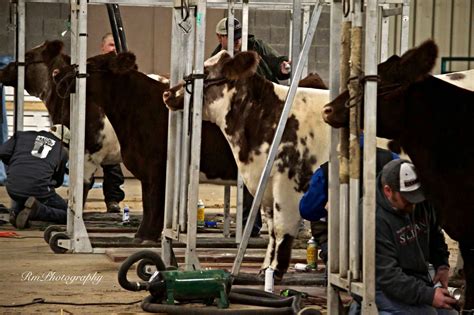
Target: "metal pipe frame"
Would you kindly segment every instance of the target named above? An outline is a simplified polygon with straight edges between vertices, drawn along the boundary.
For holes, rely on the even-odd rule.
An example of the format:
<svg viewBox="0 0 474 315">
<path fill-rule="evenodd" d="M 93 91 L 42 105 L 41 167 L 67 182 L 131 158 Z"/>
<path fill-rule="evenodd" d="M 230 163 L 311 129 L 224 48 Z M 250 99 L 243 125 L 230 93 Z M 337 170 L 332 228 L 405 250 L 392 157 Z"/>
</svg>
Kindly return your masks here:
<svg viewBox="0 0 474 315">
<path fill-rule="evenodd" d="M 199 78 L 194 81 L 192 122 L 192 128 L 191 145 L 192 149 L 190 159 L 190 166 L 189 189 L 187 203 L 188 214 L 187 231 L 185 258 L 185 270 L 191 270 L 200 269 L 199 261 L 197 257 L 196 250 L 197 218 L 197 211 L 195 210 L 198 200 L 200 151 L 202 120 L 203 84 L 203 78 Z M 196 24 L 195 67 L 193 73 L 195 75 L 200 75 L 204 74 L 204 56 L 205 38 L 206 16 L 206 0 L 198 0 L 196 10 Z"/>
<path fill-rule="evenodd" d="M 339 226 L 338 222 L 340 209 L 339 200 L 340 189 L 339 180 L 339 167 L 337 149 L 339 138 L 339 130 L 331 127 L 330 143 L 328 197 L 329 208 L 328 217 L 329 221 L 328 232 L 328 266 L 327 264 L 329 278 L 327 292 L 328 296 L 327 298 L 328 310 L 333 314 L 338 314 L 340 300 L 337 286 L 333 285 L 334 281 L 331 281 L 331 275 L 339 273 L 339 255 L 338 251 L 339 239 Z M 342 15 L 342 4 L 340 0 L 333 0 L 331 5 L 330 18 L 330 57 L 329 61 L 330 67 L 329 90 L 330 88 L 330 100 L 334 99 L 339 95 L 340 89 L 339 79 L 340 75 L 339 61 L 340 53 L 340 43 Z"/>
<path fill-rule="evenodd" d="M 16 42 L 17 46 L 16 53 L 16 60 L 18 63 L 17 85 L 14 89 L 15 93 L 15 110 L 14 112 L 15 116 L 14 131 L 24 131 L 24 97 L 25 75 L 25 34 L 26 16 L 25 0 L 18 0 L 16 6 L 16 24 L 17 28 L 16 37 Z"/>
<path fill-rule="evenodd" d="M 307 58 L 309 50 L 316 28 L 322 10 L 322 6 L 319 2 L 314 8 L 308 32 L 305 38 L 302 51 L 300 53 L 292 82 L 289 89 L 285 103 L 275 134 L 265 165 L 258 184 L 257 189 L 247 221 L 244 231 L 243 238 L 237 253 L 232 270 L 234 276 L 238 274 L 248 243 L 251 232 L 257 213 L 259 207 L 261 203 L 268 180 L 284 130 L 292 105 L 296 93 L 298 82 L 303 70 L 304 59 Z"/>
</svg>

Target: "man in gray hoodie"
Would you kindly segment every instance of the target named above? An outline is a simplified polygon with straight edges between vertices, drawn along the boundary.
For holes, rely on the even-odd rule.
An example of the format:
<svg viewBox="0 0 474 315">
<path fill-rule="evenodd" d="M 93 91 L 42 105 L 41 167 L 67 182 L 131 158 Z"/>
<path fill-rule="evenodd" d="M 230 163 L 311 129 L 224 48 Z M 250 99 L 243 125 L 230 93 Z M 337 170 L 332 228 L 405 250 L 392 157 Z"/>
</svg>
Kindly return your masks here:
<svg viewBox="0 0 474 315">
<path fill-rule="evenodd" d="M 377 179 L 376 240 L 376 303 L 380 314 L 458 314 L 452 308 L 457 301 L 449 295 L 447 288 L 449 272 L 449 252 L 434 209 L 426 200 L 413 164 L 406 160 L 394 160 L 386 164 Z M 433 265 L 435 270 L 435 275 L 431 279 L 428 269 L 429 262 Z"/>
</svg>

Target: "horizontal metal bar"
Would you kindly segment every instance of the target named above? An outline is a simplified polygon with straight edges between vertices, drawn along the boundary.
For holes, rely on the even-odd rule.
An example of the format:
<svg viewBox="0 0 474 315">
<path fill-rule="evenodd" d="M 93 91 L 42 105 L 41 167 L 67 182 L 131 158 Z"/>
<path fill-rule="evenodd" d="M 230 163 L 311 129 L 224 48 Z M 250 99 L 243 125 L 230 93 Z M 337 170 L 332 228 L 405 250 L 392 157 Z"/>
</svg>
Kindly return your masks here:
<svg viewBox="0 0 474 315">
<path fill-rule="evenodd" d="M 382 16 L 384 17 L 388 17 L 397 15 L 401 15 L 402 13 L 402 7 L 396 7 L 398 8 L 383 9 L 382 12 Z"/>
<path fill-rule="evenodd" d="M 349 291 L 356 294 L 356 295 L 363 296 L 363 290 L 364 284 L 361 282 L 352 282 L 350 286 L 350 291 L 349 288 L 349 282 L 347 279 L 343 278 L 340 277 L 339 274 L 335 274 L 331 273 L 328 278 L 330 284 L 338 287 L 347 291 Z"/>
</svg>

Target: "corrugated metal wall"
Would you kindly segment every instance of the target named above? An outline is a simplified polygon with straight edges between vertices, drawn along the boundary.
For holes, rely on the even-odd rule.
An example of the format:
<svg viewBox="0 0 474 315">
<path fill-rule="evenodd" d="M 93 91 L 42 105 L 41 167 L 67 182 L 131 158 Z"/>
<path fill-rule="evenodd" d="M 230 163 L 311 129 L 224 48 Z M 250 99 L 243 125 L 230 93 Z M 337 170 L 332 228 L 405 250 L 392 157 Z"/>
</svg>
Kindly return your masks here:
<svg viewBox="0 0 474 315">
<path fill-rule="evenodd" d="M 434 72 L 439 74 L 441 70 L 440 57 L 474 57 L 474 0 L 411 0 L 410 23 L 409 46 L 412 47 L 417 45 L 429 38 L 433 38 L 439 46 L 439 57 Z M 400 37 L 401 17 L 392 17 L 390 22 L 391 24 L 391 36 L 389 44 L 389 52 L 392 54 L 399 53 L 400 45 Z M 447 64 L 447 70 L 452 71 L 459 71 L 474 68 L 474 61 L 468 62 L 455 61 Z"/>
</svg>

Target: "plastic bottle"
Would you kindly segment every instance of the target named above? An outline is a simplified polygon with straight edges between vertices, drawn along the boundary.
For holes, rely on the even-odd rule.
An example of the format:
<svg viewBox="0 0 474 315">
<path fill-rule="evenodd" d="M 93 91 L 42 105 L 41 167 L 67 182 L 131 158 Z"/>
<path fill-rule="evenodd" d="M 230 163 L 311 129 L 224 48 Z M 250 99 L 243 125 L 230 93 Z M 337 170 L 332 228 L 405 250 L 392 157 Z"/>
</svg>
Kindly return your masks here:
<svg viewBox="0 0 474 315">
<path fill-rule="evenodd" d="M 205 225 L 205 206 L 202 200 L 200 198 L 197 205 L 197 226 L 202 227 Z"/>
<path fill-rule="evenodd" d="M 274 291 L 274 270 L 270 267 L 268 267 L 265 271 L 265 278 L 264 291 L 271 293 L 275 292 Z"/>
<path fill-rule="evenodd" d="M 308 268 L 315 269 L 316 269 L 317 265 L 317 249 L 316 242 L 314 238 L 315 237 L 311 237 L 307 243 L 307 264 Z"/>
<path fill-rule="evenodd" d="M 129 225 L 130 223 L 130 219 L 129 208 L 126 204 L 123 210 L 122 225 Z"/>
</svg>

